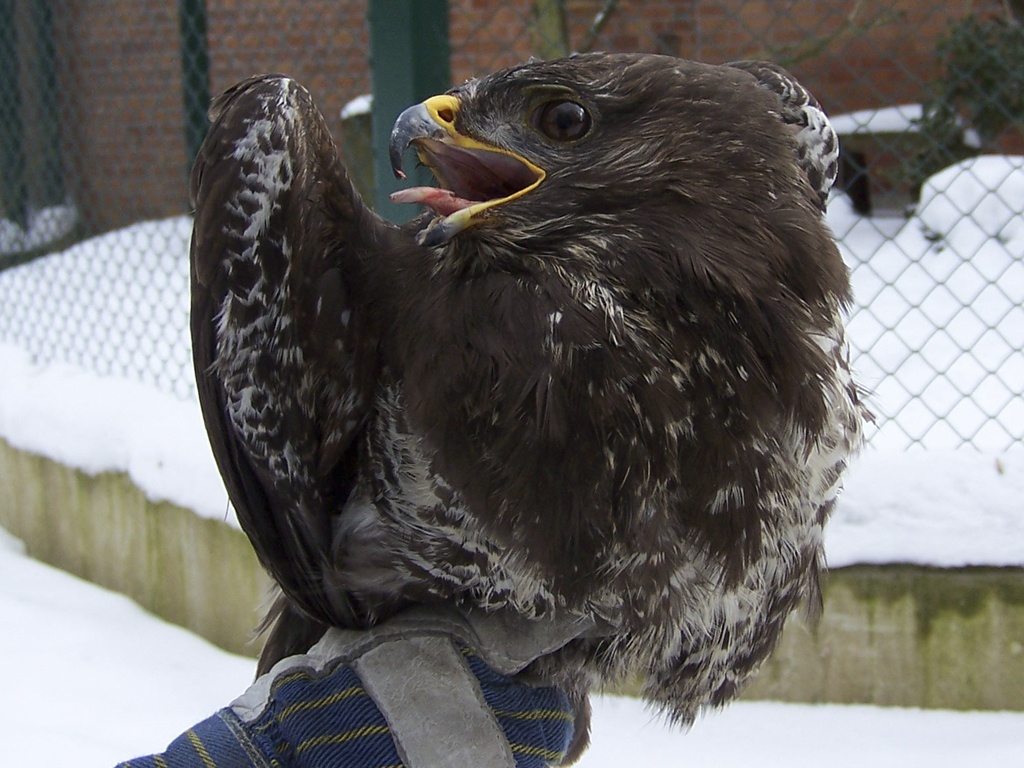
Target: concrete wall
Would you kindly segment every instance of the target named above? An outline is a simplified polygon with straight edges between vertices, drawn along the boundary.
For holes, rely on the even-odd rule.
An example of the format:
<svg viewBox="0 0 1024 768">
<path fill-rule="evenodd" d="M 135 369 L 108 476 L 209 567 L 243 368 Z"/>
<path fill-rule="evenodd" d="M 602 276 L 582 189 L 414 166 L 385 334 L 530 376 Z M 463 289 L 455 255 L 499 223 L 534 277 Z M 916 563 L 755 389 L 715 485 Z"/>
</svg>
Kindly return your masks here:
<svg viewBox="0 0 1024 768">
<path fill-rule="evenodd" d="M 748 698 L 932 707 L 1024 710 L 1024 569 L 928 569 L 906 566 L 844 568 L 832 572 L 825 588 L 825 614 L 813 630 L 796 617 L 790 622 L 780 648 L 747 694 Z M 122 474 L 89 475 L 14 449 L 0 439 L 0 525 L 25 541 L 31 555 L 128 595 L 153 612 L 189 628 L 232 651 L 255 654 L 258 648 L 249 643 L 267 581 L 241 531 L 166 503 L 152 503 Z"/>
<path fill-rule="evenodd" d="M 783 642 L 748 693 L 749 697 L 812 702 L 833 702 L 964 709 L 1024 709 L 1024 569 L 975 568 L 947 570 L 898 566 L 841 568 L 832 572 L 825 590 L 825 611 L 817 627 L 809 628 L 796 616 L 788 624 Z"/>
<path fill-rule="evenodd" d="M 145 608 L 170 621 L 190 629 L 232 652 L 255 655 L 260 647 L 251 643 L 252 631 L 260 617 L 259 607 L 270 584 L 242 532 L 224 522 L 208 519 L 171 504 L 150 502 L 125 474 L 107 473 L 91 476 L 38 456 L 19 451 L 0 439 L 0 525 L 25 542 L 29 554 L 93 582 L 128 595 Z"/>
</svg>

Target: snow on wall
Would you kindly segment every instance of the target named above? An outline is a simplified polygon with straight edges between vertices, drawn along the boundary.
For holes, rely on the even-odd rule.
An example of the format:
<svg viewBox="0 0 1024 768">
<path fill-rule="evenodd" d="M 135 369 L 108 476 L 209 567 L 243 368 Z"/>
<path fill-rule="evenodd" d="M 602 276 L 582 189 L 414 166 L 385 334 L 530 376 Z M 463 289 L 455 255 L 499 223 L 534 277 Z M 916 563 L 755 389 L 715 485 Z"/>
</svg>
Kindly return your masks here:
<svg viewBox="0 0 1024 768">
<path fill-rule="evenodd" d="M 22 349 L 0 342 L 0 436 L 16 448 L 47 457 L 90 474 L 125 471 L 152 501 L 169 501 L 215 519 L 223 519 L 229 506 L 206 435 L 197 399 L 184 400 L 138 381 L 101 375 L 70 364 L 56 362 L 46 365 L 34 364 Z"/>
</svg>

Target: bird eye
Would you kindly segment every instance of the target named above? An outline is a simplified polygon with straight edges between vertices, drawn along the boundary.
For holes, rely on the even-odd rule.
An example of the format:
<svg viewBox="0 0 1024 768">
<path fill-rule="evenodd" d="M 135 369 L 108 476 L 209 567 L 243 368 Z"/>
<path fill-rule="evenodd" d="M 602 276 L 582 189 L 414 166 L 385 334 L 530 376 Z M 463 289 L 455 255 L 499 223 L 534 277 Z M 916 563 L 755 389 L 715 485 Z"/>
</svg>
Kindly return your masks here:
<svg viewBox="0 0 1024 768">
<path fill-rule="evenodd" d="M 588 133 L 592 123 L 590 115 L 583 107 L 573 101 L 553 101 L 542 105 L 534 112 L 533 121 L 536 128 L 549 138 L 556 141 L 567 142 L 578 140 Z"/>
</svg>

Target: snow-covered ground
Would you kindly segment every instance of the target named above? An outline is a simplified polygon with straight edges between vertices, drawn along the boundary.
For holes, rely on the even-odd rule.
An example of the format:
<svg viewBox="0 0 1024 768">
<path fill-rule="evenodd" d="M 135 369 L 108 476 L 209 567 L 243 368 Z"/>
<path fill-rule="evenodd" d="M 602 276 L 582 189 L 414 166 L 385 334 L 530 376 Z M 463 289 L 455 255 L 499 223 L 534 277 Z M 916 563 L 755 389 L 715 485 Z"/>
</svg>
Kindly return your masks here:
<svg viewBox="0 0 1024 768">
<path fill-rule="evenodd" d="M 228 654 L 187 632 L 147 614 L 132 601 L 23 556 L 19 543 L 0 529 L 0 658 L 6 662 L 0 699 L 0 734 L 3 738 L 3 765 L 107 768 L 128 757 L 160 751 L 182 731 L 233 700 L 251 682 L 253 660 Z M 579 765 L 583 768 L 620 768 L 624 766 L 714 765 L 723 768 L 820 768 L 951 768 L 1019 765 L 1024 752 L 1024 713 L 928 711 L 857 706 L 807 706 L 770 703 L 740 703 L 699 721 L 687 735 L 667 726 L 635 700 L 598 696 L 594 702 L 593 745 Z"/>
</svg>

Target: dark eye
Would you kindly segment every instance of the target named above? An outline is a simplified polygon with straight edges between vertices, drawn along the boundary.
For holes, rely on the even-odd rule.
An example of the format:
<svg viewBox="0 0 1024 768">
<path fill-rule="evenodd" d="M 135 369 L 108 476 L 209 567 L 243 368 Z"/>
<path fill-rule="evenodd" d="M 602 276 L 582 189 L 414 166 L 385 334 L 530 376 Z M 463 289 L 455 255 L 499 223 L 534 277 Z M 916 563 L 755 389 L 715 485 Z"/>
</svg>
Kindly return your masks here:
<svg viewBox="0 0 1024 768">
<path fill-rule="evenodd" d="M 556 141 L 567 142 L 579 139 L 586 135 L 590 129 L 592 123 L 590 115 L 583 107 L 573 101 L 553 101 L 545 104 L 535 111 L 533 119 L 535 125 L 545 136 Z"/>
</svg>

